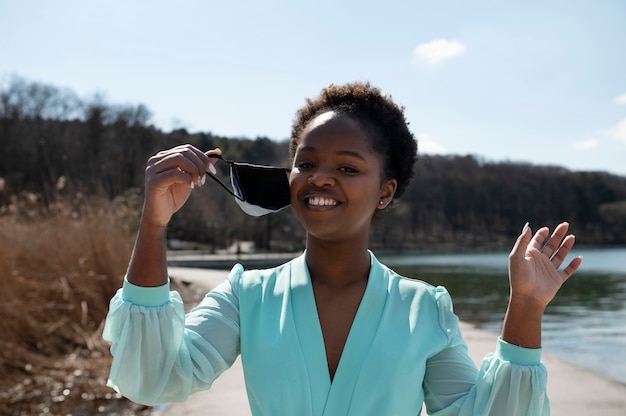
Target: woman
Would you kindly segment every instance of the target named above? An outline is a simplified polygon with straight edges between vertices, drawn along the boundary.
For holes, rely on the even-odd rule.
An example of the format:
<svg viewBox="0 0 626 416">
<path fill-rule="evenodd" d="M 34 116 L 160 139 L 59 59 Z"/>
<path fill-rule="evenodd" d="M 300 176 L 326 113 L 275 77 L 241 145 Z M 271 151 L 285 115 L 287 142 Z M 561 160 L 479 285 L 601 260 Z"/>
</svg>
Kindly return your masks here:
<svg viewBox="0 0 626 416">
<path fill-rule="evenodd" d="M 146 195 L 139 231 L 124 285 L 112 300 L 103 336 L 112 342 L 113 363 L 108 384 L 132 400 L 147 404 L 185 400 L 191 393 L 206 388 L 241 355 L 250 407 L 254 415 L 417 415 L 425 402 L 430 415 L 481 415 L 550 414 L 546 391 L 546 371 L 541 362 L 541 319 L 546 306 L 582 262 L 578 257 L 558 271 L 575 241 L 564 222 L 551 235 L 545 226 L 533 235 L 526 224 L 509 256 L 510 300 L 495 353 L 486 356 L 479 372 L 468 355 L 447 290 L 403 277 L 382 265 L 368 249 L 372 218 L 402 195 L 413 175 L 417 147 L 400 107 L 367 83 L 328 87 L 296 114 L 290 148 L 293 163 L 289 179 L 292 209 L 307 232 L 305 254 L 274 269 L 244 271 L 240 265 L 235 265 L 227 281 L 215 288 L 186 318 L 179 295 L 169 291 L 166 263 L 165 234 L 170 217 L 183 205 L 195 185 L 202 185 L 220 150 L 203 152 L 188 145 L 161 152 L 150 159 L 146 173 Z"/>
</svg>

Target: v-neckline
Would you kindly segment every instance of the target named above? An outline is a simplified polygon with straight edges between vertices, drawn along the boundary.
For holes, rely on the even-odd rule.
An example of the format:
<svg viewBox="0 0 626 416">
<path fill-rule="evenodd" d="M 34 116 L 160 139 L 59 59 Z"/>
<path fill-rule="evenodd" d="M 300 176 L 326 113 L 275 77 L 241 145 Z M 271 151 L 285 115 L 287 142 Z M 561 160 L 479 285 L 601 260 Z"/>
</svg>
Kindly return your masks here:
<svg viewBox="0 0 626 416">
<path fill-rule="evenodd" d="M 370 252 L 371 266 L 367 284 L 350 329 L 333 378 L 331 382 L 324 340 L 308 268 L 304 256 L 300 256 L 294 264 L 291 276 L 291 285 L 293 304 L 293 311 L 296 329 L 308 371 L 313 397 L 319 394 L 326 398 L 324 408 L 332 408 L 338 404 L 343 407 L 349 405 L 347 393 L 351 394 L 362 365 L 366 357 L 380 321 L 387 295 L 383 267 Z"/>
</svg>

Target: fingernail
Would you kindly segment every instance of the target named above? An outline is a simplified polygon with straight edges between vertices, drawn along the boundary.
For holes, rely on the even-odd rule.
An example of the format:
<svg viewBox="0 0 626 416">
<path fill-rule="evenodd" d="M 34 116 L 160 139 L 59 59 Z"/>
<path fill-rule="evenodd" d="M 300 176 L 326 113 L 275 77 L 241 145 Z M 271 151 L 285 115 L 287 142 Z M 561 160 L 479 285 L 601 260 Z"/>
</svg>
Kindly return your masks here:
<svg viewBox="0 0 626 416">
<path fill-rule="evenodd" d="M 211 163 L 209 163 L 209 171 L 212 172 L 210 173 L 214 175 L 216 174 L 216 170 L 215 166 Z"/>
<path fill-rule="evenodd" d="M 522 233 L 523 235 L 525 232 L 529 227 L 529 222 L 526 222 L 523 228 Z"/>
<path fill-rule="evenodd" d="M 195 185 L 193 181 L 191 181 L 190 185 L 190 189 L 194 189 Z"/>
<path fill-rule="evenodd" d="M 201 181 L 201 185 L 204 185 L 206 181 L 206 175 L 202 175 Z"/>
</svg>

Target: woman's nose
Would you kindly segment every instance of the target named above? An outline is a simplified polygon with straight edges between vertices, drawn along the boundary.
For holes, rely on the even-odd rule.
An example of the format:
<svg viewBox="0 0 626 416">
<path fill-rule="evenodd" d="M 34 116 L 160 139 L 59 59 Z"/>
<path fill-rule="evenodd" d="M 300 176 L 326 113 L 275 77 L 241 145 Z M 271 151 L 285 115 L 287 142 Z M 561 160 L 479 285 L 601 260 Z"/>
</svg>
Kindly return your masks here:
<svg viewBox="0 0 626 416">
<path fill-rule="evenodd" d="M 335 185 L 335 180 L 334 176 L 324 171 L 319 170 L 311 174 L 308 178 L 308 184 L 319 187 L 330 186 Z"/>
</svg>

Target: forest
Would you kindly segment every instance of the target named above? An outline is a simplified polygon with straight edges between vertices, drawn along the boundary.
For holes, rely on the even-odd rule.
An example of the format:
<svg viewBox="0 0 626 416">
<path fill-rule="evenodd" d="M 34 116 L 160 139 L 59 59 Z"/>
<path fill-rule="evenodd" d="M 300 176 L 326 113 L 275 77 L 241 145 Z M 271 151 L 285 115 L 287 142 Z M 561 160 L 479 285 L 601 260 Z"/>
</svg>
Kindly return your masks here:
<svg viewBox="0 0 626 416">
<path fill-rule="evenodd" d="M 245 162 L 289 166 L 286 139 L 221 137 L 208 132 L 189 132 L 183 128 L 165 133 L 151 124 L 151 111 L 143 104 L 111 104 L 98 94 L 85 101 L 71 91 L 13 76 L 0 83 L 0 216 L 10 213 L 27 216 L 30 211 L 15 212 L 26 200 L 34 210 L 45 212 L 49 206 L 61 201 L 77 208 L 92 196 L 140 205 L 146 160 L 159 150 L 189 142 L 203 150 L 219 147 L 227 158 Z M 603 245 L 626 244 L 626 178 L 604 172 L 578 172 L 555 166 L 541 166 L 523 163 L 487 161 L 477 155 L 420 156 L 414 182 L 397 206 L 378 219 L 372 237 L 372 247 L 387 249 L 499 248 L 508 245 L 527 220 L 535 228 L 542 225 L 555 226 L 557 221 L 567 220 L 581 245 Z M 237 208 L 231 196 L 210 182 L 195 192 L 189 202 L 174 218 L 169 229 L 169 237 L 184 241 L 192 241 L 214 251 L 240 241 L 253 241 L 258 250 L 300 250 L 303 246 L 303 232 L 290 210 L 258 218 L 248 217 Z"/>
</svg>

